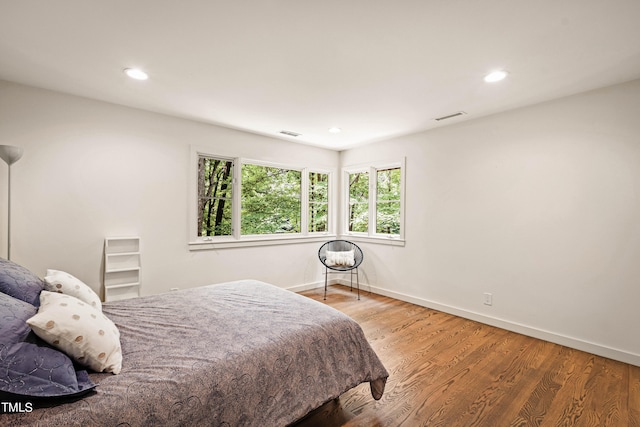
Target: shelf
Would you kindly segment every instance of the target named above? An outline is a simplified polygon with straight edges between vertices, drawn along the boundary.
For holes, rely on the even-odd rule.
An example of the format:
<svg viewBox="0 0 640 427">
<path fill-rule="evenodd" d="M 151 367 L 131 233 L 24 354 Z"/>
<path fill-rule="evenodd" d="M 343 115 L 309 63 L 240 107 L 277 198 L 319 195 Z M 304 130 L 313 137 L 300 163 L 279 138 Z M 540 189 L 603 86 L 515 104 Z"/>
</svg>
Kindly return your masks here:
<svg viewBox="0 0 640 427">
<path fill-rule="evenodd" d="M 139 296 L 140 290 L 140 273 L 141 269 L 140 252 L 140 237 L 114 237 L 105 239 L 104 254 L 104 279 L 105 301 L 113 301 L 135 297 Z"/>
<path fill-rule="evenodd" d="M 105 269 L 105 273 L 117 273 L 122 272 L 139 271 L 140 269 L 140 267 L 128 267 L 126 268 L 115 268 Z"/>
<path fill-rule="evenodd" d="M 137 237 L 115 237 L 111 238 L 107 238 L 105 241 L 105 254 L 115 254 L 134 253 L 138 253 L 140 250 L 140 239 Z"/>
<path fill-rule="evenodd" d="M 123 287 L 119 288 L 110 289 L 108 295 L 108 301 L 115 301 L 133 298 L 138 297 L 139 293 L 138 288 L 134 287 Z"/>
<path fill-rule="evenodd" d="M 140 269 L 138 268 L 136 269 L 129 269 L 114 271 L 105 270 L 105 274 L 104 283 L 106 290 L 115 285 L 119 285 L 127 283 L 140 283 L 139 277 Z"/>
<path fill-rule="evenodd" d="M 136 287 L 140 286 L 140 283 L 123 283 L 125 284 L 113 285 L 109 286 L 109 289 L 116 289 L 130 287 Z"/>
</svg>

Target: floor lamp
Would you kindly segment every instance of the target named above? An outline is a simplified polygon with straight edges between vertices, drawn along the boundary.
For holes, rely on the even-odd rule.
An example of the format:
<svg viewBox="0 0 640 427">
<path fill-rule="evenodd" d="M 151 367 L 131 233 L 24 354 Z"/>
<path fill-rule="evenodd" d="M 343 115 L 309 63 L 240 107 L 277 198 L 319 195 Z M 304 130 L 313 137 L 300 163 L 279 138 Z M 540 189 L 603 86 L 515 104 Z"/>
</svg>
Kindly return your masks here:
<svg viewBox="0 0 640 427">
<path fill-rule="evenodd" d="M 8 188 L 7 195 L 8 193 L 7 203 L 8 207 L 7 222 L 7 259 L 11 260 L 11 254 L 10 250 L 11 246 L 11 165 L 20 159 L 23 154 L 23 149 L 19 147 L 7 145 L 0 145 L 0 157 L 8 164 Z"/>
</svg>

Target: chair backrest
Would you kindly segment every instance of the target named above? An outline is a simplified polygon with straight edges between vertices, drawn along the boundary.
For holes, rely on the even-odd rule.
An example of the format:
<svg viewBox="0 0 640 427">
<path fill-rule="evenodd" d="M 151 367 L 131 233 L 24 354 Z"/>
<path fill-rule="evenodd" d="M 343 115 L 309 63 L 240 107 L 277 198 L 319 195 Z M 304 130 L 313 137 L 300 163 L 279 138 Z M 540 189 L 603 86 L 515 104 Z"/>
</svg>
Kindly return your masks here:
<svg viewBox="0 0 640 427">
<path fill-rule="evenodd" d="M 362 263 L 364 256 L 361 248 L 354 243 L 346 240 L 333 240 L 325 243 L 321 246 L 318 252 L 318 256 L 323 265 L 332 270 L 347 271 L 357 268 Z M 327 251 L 334 252 L 348 252 L 353 251 L 353 258 L 354 262 L 353 265 L 333 265 L 327 262 Z"/>
</svg>

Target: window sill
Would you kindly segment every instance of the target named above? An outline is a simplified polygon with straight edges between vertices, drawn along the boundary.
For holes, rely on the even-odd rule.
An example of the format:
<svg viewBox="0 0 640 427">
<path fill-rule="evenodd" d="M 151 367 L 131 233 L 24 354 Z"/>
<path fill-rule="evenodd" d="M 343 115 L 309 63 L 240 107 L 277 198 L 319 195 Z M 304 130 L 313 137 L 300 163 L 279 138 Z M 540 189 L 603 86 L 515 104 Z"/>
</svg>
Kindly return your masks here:
<svg viewBox="0 0 640 427">
<path fill-rule="evenodd" d="M 230 248 L 266 246 L 290 244 L 295 244 L 315 242 L 323 242 L 337 238 L 336 234 L 316 234 L 304 236 L 294 236 L 290 235 L 284 236 L 258 236 L 244 237 L 240 239 L 216 239 L 208 241 L 197 241 L 189 242 L 188 246 L 190 251 L 210 250 Z"/>
<path fill-rule="evenodd" d="M 393 237 L 373 236 L 353 234 L 347 234 L 339 236 L 342 239 L 362 243 L 369 243 L 386 245 L 391 246 L 398 246 L 405 247 L 405 240 L 398 237 Z"/>
</svg>

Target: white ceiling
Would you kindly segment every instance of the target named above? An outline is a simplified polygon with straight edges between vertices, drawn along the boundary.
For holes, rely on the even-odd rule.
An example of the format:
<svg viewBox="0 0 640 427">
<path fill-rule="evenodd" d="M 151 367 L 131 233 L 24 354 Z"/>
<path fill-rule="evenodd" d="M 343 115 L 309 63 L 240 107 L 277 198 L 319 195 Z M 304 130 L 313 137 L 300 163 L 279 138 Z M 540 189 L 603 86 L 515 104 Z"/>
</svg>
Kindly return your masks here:
<svg viewBox="0 0 640 427">
<path fill-rule="evenodd" d="M 339 149 L 441 126 L 600 87 L 640 78 L 640 0 L 225 0 L 0 0 L 0 79 L 7 80 L 304 143 Z M 500 83 L 483 83 L 484 74 L 498 67 L 510 71 L 508 79 Z M 141 67 L 151 76 L 144 82 L 130 80 L 121 71 L 127 67 Z M 441 123 L 432 119 L 462 110 L 468 114 Z M 302 134 L 296 138 L 278 135 L 282 129 Z M 343 129 L 338 135 L 327 132 L 332 125 Z"/>
</svg>

